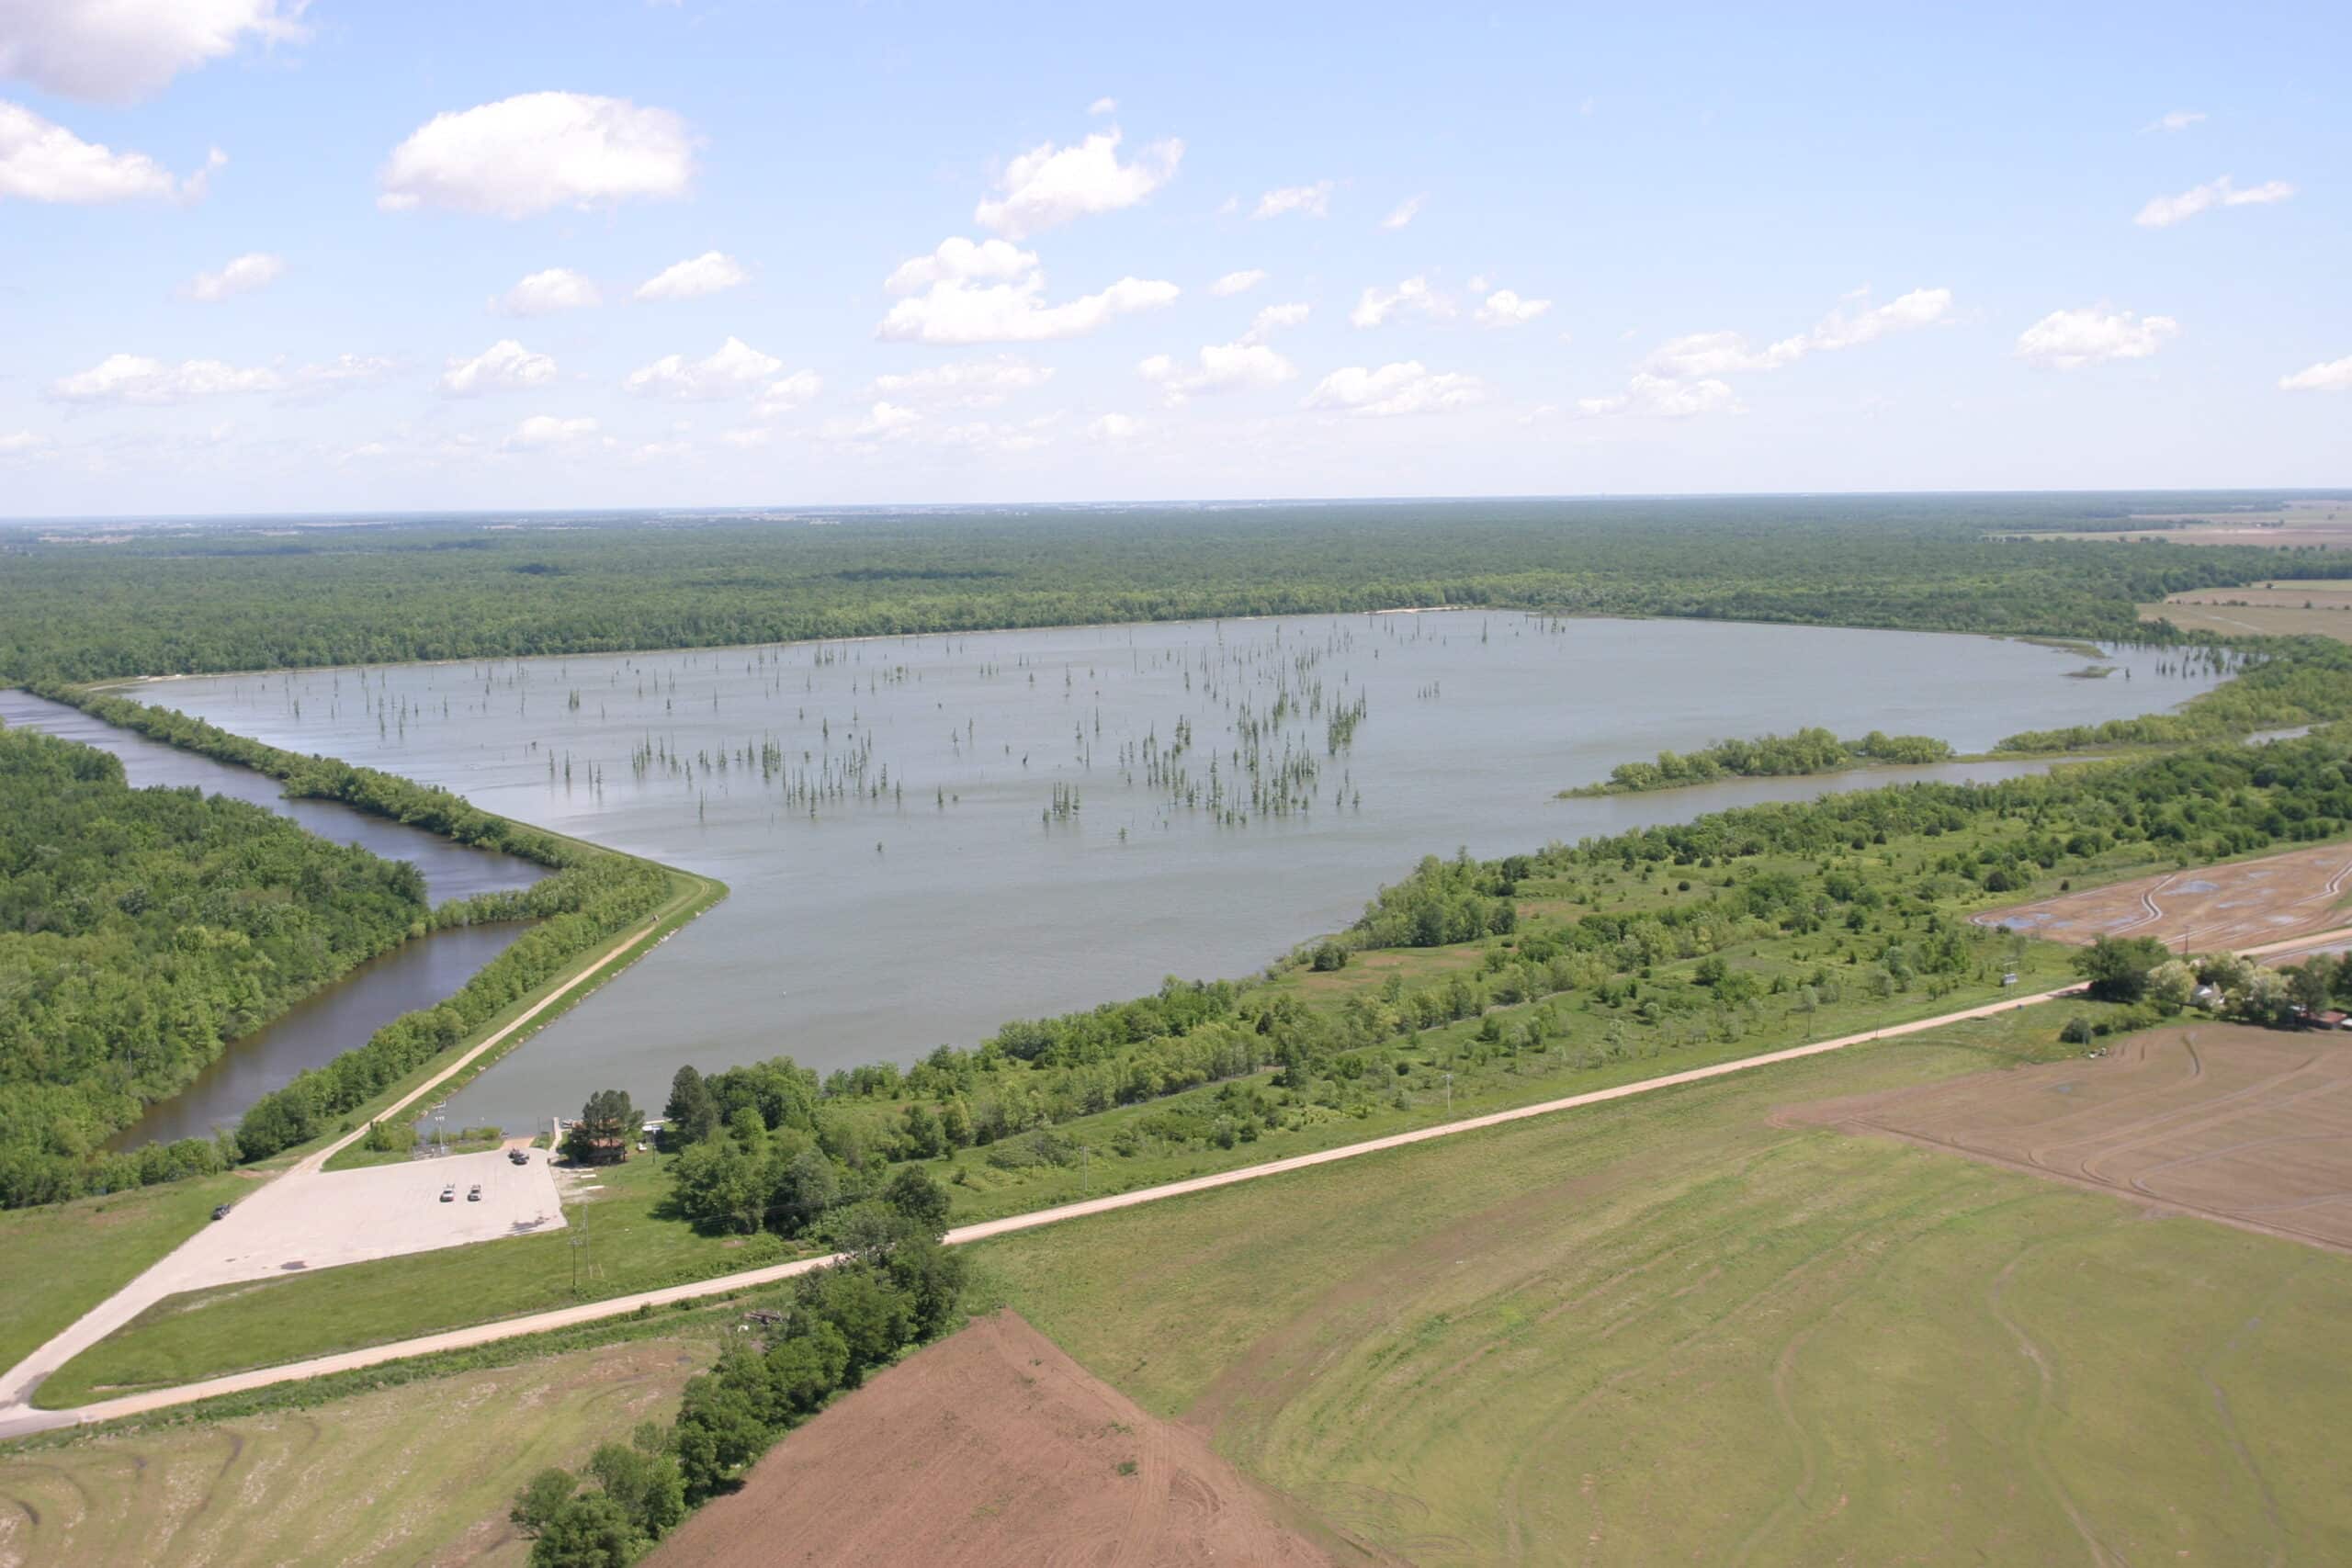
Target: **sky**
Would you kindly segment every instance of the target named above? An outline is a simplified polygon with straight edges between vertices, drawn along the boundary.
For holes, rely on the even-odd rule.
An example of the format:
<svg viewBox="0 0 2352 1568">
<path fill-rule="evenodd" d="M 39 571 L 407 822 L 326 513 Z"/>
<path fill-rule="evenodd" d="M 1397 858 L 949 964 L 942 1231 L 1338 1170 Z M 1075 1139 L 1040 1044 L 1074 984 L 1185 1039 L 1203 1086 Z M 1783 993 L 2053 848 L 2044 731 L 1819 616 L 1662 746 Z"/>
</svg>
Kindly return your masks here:
<svg viewBox="0 0 2352 1568">
<path fill-rule="evenodd" d="M 0 516 L 1409 495 L 2332 486 L 2352 480 L 2352 14 L 2338 6 L 1777 7 L 757 4 L 746 0 L 0 0 Z"/>
</svg>

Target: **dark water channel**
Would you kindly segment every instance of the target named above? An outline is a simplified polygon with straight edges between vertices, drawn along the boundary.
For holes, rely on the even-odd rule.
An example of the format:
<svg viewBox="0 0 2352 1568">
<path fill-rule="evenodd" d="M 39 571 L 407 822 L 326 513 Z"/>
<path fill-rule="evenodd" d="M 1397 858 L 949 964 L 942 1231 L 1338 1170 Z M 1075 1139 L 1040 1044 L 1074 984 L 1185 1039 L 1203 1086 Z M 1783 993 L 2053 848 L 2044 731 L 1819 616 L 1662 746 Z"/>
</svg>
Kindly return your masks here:
<svg viewBox="0 0 2352 1568">
<path fill-rule="evenodd" d="M 258 1031 L 236 1040 L 188 1087 L 109 1141 L 114 1149 L 210 1134 L 233 1122 L 263 1094 L 358 1045 L 390 1020 L 448 997 L 521 934 L 523 924 L 438 930 L 378 957 L 298 1004 Z M 132 787 L 191 786 L 262 805 L 322 837 L 417 865 L 434 902 L 529 886 L 548 874 L 545 868 L 510 855 L 472 848 L 330 801 L 285 798 L 277 780 L 122 731 L 73 707 L 12 690 L 0 692 L 0 721 L 96 747 L 119 756 Z"/>
</svg>

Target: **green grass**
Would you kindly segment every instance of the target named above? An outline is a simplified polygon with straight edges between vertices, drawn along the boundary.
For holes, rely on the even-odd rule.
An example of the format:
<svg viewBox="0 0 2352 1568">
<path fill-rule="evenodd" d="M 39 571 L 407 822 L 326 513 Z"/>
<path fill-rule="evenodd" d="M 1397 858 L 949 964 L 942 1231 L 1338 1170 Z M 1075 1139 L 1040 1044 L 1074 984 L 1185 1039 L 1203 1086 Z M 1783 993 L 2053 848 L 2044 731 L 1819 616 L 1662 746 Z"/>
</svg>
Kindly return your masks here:
<svg viewBox="0 0 2352 1568">
<path fill-rule="evenodd" d="M 74 1568 L 154 1562 L 382 1563 L 458 1561 L 521 1564 L 527 1551 L 504 1517 L 514 1493 L 541 1467 L 578 1465 L 598 1443 L 625 1439 L 637 1421 L 669 1419 L 684 1380 L 710 1360 L 714 1337 L 699 1320 L 686 1330 L 344 1399 L 323 1412 L 273 1411 L 197 1425 L 128 1429 L 0 1455 L 0 1517 L 9 1518 L 7 1561 Z"/>
<path fill-rule="evenodd" d="M 40 1208 L 0 1211 L 0 1257 L 9 1258 L 8 1284 L 0 1292 L 0 1371 L 16 1364 L 209 1223 L 212 1208 L 252 1190 L 252 1183 L 231 1173 Z"/>
<path fill-rule="evenodd" d="M 41 1385 L 36 1403 L 63 1409 L 118 1393 L 176 1384 L 253 1367 L 278 1364 L 424 1333 L 708 1278 L 797 1256 L 774 1237 L 728 1238 L 700 1235 L 683 1224 L 652 1216 L 669 1184 L 650 1157 L 641 1156 L 592 1177 L 603 1190 L 579 1193 L 564 1204 L 568 1229 L 193 1292 L 168 1298 L 72 1361 Z M 583 1276 L 575 1294 L 574 1266 Z"/>
<path fill-rule="evenodd" d="M 2328 1455 L 2352 1408 L 2352 1376 L 2328 1348 L 2352 1305 L 2352 1260 L 1880 1139 L 1773 1123 L 1779 1105 L 1951 1076 L 2012 1055 L 2049 1055 L 2049 1010 L 1877 1046 L 984 1244 L 982 1303 L 1012 1304 L 1097 1373 L 1158 1413 L 1199 1420 L 1243 1467 L 1361 1537 L 1423 1561 L 1752 1562 L 2073 1561 L 2147 1562 L 2344 1561 L 2352 1556 L 2352 1495 L 2333 1482 Z"/>
</svg>

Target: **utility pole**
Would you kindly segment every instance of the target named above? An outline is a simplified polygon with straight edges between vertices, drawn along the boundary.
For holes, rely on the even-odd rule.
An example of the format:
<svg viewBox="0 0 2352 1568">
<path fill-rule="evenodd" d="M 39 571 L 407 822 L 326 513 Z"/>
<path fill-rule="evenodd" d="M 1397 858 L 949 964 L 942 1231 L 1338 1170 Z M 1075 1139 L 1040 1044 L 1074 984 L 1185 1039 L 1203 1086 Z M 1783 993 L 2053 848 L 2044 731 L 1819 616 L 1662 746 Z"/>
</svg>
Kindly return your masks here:
<svg viewBox="0 0 2352 1568">
<path fill-rule="evenodd" d="M 1453 1076 L 1453 1072 L 1449 1070 L 1443 1074 L 1446 1097 L 1446 1106 L 1448 1116 L 1451 1112 Z"/>
</svg>

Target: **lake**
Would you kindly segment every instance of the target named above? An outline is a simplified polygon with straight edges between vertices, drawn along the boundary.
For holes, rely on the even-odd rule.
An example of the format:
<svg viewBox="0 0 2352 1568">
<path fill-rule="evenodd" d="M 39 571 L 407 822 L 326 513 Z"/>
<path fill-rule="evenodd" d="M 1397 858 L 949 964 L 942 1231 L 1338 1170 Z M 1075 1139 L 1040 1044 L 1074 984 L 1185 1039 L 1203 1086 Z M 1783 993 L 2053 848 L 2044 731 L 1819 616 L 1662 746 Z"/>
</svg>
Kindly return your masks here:
<svg viewBox="0 0 2352 1568">
<path fill-rule="evenodd" d="M 180 678 L 140 683 L 132 694 L 290 750 L 325 753 L 455 789 L 487 809 L 725 879 L 732 896 L 455 1097 L 450 1124 L 539 1125 L 607 1086 L 657 1107 L 680 1064 L 712 1069 L 783 1052 L 822 1070 L 977 1041 L 1007 1021 L 1148 992 L 1166 976 L 1231 976 L 1256 971 L 1303 939 L 1341 927 L 1425 853 L 1489 855 L 1894 779 L 1996 779 L 2040 764 L 1950 764 L 1574 801 L 1554 797 L 1630 760 L 1805 726 L 1935 735 L 1973 751 L 2011 732 L 2164 710 L 2213 685 L 2212 675 L 2168 672 L 2173 652 L 2118 649 L 2094 680 L 2081 650 L 1972 637 L 1684 621 L 1553 620 L 1476 611 L 1046 629 L 745 649 Z"/>
<path fill-rule="evenodd" d="M 211 1134 L 232 1124 L 254 1101 L 308 1067 L 322 1066 L 406 1011 L 433 1005 L 459 987 L 526 929 L 517 923 L 437 930 L 374 958 L 229 1046 L 194 1082 L 107 1141 L 111 1149 Z M 286 798 L 277 780 L 118 728 L 70 706 L 15 690 L 0 690 L 0 721 L 97 747 L 118 755 L 132 787 L 188 786 L 259 804 L 334 841 L 359 844 L 379 855 L 416 864 L 434 901 L 527 886 L 548 874 L 546 868 L 510 855 L 476 849 L 331 801 Z"/>
</svg>

